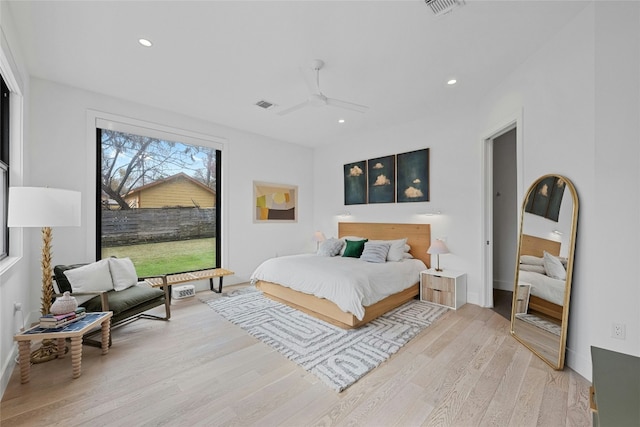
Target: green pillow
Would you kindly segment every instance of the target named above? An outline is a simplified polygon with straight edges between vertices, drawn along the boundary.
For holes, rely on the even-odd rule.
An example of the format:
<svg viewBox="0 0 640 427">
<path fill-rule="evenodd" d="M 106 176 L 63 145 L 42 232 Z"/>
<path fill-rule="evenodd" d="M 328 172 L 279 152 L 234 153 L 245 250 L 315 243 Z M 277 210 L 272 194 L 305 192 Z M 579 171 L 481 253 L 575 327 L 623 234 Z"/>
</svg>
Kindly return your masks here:
<svg viewBox="0 0 640 427">
<path fill-rule="evenodd" d="M 361 255 L 364 249 L 364 246 L 368 239 L 361 240 L 355 241 L 350 240 L 346 240 L 346 247 L 344 252 L 342 256 L 345 257 L 351 257 L 360 258 Z"/>
</svg>

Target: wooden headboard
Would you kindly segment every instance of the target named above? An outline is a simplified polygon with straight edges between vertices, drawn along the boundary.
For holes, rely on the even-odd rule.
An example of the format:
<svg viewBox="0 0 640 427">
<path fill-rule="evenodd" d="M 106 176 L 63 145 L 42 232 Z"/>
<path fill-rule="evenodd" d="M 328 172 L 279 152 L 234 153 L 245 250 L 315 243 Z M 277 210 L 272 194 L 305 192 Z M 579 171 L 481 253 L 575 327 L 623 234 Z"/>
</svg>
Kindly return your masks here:
<svg viewBox="0 0 640 427">
<path fill-rule="evenodd" d="M 371 240 L 392 240 L 396 239 L 407 238 L 407 243 L 411 248 L 410 252 L 413 257 L 421 260 L 429 267 L 431 266 L 430 255 L 426 253 L 431 243 L 430 224 L 409 224 L 387 223 L 368 223 L 340 222 L 338 225 L 338 237 L 351 236 L 355 236 L 364 237 Z"/>
<path fill-rule="evenodd" d="M 552 255 L 559 256 L 560 252 L 561 243 L 556 241 L 546 239 L 529 235 L 523 234 L 521 242 L 520 255 L 530 255 L 538 257 L 543 257 L 543 252 L 545 251 Z"/>
</svg>

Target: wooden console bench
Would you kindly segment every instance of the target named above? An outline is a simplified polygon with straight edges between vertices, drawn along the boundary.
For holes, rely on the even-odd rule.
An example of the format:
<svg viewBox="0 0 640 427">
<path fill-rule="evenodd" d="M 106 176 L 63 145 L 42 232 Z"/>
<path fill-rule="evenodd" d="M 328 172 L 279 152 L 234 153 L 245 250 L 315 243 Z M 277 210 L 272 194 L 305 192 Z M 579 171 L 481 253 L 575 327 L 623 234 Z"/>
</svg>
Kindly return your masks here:
<svg viewBox="0 0 640 427">
<path fill-rule="evenodd" d="M 182 273 L 171 274 L 164 276 L 145 279 L 146 282 L 155 287 L 161 286 L 166 283 L 169 288 L 169 296 L 171 297 L 172 286 L 178 284 L 201 280 L 209 279 L 211 290 L 217 293 L 222 293 L 223 277 L 229 275 L 234 275 L 233 271 L 228 270 L 221 268 L 214 268 Z M 214 289 L 213 278 L 218 278 L 218 290 Z"/>
</svg>

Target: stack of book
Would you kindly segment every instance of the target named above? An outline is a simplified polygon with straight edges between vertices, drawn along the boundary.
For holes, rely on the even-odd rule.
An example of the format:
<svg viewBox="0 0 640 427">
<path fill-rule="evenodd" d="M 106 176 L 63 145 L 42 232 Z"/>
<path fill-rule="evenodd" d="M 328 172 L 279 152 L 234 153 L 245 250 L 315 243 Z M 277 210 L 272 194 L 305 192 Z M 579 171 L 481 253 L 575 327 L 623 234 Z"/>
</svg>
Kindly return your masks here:
<svg viewBox="0 0 640 427">
<path fill-rule="evenodd" d="M 58 315 L 48 314 L 40 317 L 40 327 L 49 329 L 62 327 L 66 325 L 82 318 L 86 315 L 86 311 L 84 307 L 79 307 L 73 312 Z"/>
</svg>

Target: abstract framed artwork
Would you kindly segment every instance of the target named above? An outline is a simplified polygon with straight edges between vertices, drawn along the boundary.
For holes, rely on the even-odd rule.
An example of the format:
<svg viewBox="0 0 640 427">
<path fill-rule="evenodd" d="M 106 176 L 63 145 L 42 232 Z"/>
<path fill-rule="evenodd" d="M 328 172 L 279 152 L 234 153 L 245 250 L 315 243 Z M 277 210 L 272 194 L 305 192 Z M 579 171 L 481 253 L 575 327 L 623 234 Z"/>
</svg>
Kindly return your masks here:
<svg viewBox="0 0 640 427">
<path fill-rule="evenodd" d="M 368 199 L 368 203 L 395 203 L 395 154 L 387 156 L 367 160 Z"/>
<path fill-rule="evenodd" d="M 253 194 L 254 206 L 254 223 L 276 222 L 297 222 L 297 203 L 298 187 L 294 185 L 279 184 L 254 181 L 253 184 L 254 190 Z"/>
<path fill-rule="evenodd" d="M 429 148 L 398 154 L 397 155 L 397 202 L 422 202 L 429 201 Z"/>
<path fill-rule="evenodd" d="M 346 205 L 367 204 L 367 186 L 366 161 L 359 161 L 354 163 L 344 164 L 344 204 Z"/>
</svg>

